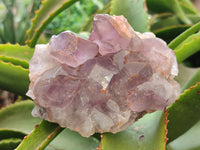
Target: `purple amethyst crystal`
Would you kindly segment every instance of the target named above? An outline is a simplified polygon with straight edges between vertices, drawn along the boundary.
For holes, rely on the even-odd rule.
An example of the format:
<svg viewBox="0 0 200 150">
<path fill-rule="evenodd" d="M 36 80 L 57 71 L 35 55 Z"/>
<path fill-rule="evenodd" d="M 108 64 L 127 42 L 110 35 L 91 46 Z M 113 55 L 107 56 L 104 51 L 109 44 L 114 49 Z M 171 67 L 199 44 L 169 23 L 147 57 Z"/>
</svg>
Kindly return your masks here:
<svg viewBox="0 0 200 150">
<path fill-rule="evenodd" d="M 123 16 L 111 16 L 105 14 L 95 15 L 94 20 L 93 30 L 88 40 L 84 39 L 69 31 L 64 32 L 52 37 L 48 45 L 37 45 L 35 52 L 30 62 L 30 78 L 31 82 L 27 95 L 33 99 L 36 105 L 32 112 L 33 116 L 38 117 L 57 123 L 63 127 L 67 127 L 78 132 L 83 136 L 87 137 L 97 132 L 111 132 L 115 133 L 125 129 L 147 112 L 153 112 L 157 110 L 162 110 L 169 105 L 174 102 L 179 95 L 180 89 L 178 83 L 172 79 L 178 74 L 176 58 L 172 50 L 168 48 L 165 42 L 155 37 L 154 33 L 139 33 L 134 31 Z"/>
<path fill-rule="evenodd" d="M 99 14 L 94 17 L 93 31 L 92 32 L 89 39 L 90 40 L 97 44 L 99 47 L 99 52 L 102 56 L 103 55 L 110 53 L 115 53 L 121 50 L 126 49 L 127 49 L 132 38 L 134 38 L 135 34 L 134 31 L 129 24 L 126 19 L 122 16 L 110 16 L 106 14 Z"/>
<path fill-rule="evenodd" d="M 70 31 L 66 31 L 61 33 L 57 36 L 53 35 L 49 43 L 49 47 L 51 56 L 59 62 L 59 63 L 68 65 L 74 67 L 76 67 L 85 62 L 89 59 L 93 58 L 97 55 L 98 51 L 98 46 L 94 43 L 90 41 L 79 37 L 74 33 Z"/>
</svg>

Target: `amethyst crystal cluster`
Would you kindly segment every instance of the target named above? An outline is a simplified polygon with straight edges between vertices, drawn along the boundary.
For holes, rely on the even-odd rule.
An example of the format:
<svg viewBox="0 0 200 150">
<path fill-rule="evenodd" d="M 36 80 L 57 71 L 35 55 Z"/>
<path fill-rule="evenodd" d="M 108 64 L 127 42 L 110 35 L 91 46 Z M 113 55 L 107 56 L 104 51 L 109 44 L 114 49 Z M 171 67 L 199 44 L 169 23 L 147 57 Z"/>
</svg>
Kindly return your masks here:
<svg viewBox="0 0 200 150">
<path fill-rule="evenodd" d="M 83 38 L 70 31 L 63 32 L 56 36 L 53 36 L 48 44 L 44 45 L 42 44 L 36 45 L 35 52 L 30 62 L 30 79 L 31 81 L 27 95 L 33 99 L 36 105 L 32 112 L 33 116 L 42 118 L 57 123 L 63 127 L 67 127 L 78 132 L 83 136 L 87 137 L 97 132 L 111 132 L 116 133 L 128 127 L 145 113 L 163 109 L 174 101 L 179 96 L 179 85 L 173 79 L 178 73 L 176 58 L 172 50 L 168 48 L 165 42 L 157 37 L 152 33 L 139 33 L 134 31 L 123 16 L 111 16 L 104 14 L 98 14 L 94 18 L 93 30 L 88 40 Z"/>
</svg>

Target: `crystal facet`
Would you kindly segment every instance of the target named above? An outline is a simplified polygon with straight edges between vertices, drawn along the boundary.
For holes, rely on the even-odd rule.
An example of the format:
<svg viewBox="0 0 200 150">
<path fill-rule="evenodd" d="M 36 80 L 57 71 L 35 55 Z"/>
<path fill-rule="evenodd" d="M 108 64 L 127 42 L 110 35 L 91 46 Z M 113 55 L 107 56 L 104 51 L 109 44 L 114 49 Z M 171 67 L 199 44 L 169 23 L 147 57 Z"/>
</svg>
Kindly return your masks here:
<svg viewBox="0 0 200 150">
<path fill-rule="evenodd" d="M 114 53 L 119 51 L 123 49 L 127 49 L 130 41 L 131 41 L 131 38 L 133 38 L 135 34 L 133 30 L 127 21 L 123 16 L 111 16 L 103 14 L 97 14 L 99 15 L 95 15 L 94 18 L 93 30 L 91 34 L 89 39 L 95 43 L 99 46 L 99 52 L 102 56 L 103 55 L 110 53 Z"/>
<path fill-rule="evenodd" d="M 175 99 L 179 96 L 180 90 L 178 83 L 172 79 L 178 74 L 176 58 L 173 51 L 169 49 L 164 41 L 158 38 L 152 33 L 148 32 L 143 34 L 134 31 L 123 16 L 111 16 L 104 14 L 100 14 L 94 16 L 94 21 L 93 30 L 88 40 L 84 39 L 69 31 L 64 32 L 52 37 L 50 41 L 47 45 L 37 45 L 35 52 L 30 62 L 30 78 L 31 82 L 27 95 L 33 99 L 36 105 L 32 113 L 33 116 L 42 118 L 57 123 L 63 127 L 67 127 L 78 132 L 83 136 L 87 137 L 97 132 L 111 132 L 115 133 L 125 129 L 138 119 L 148 112 L 148 113 L 163 109 L 175 101 Z"/>
<path fill-rule="evenodd" d="M 66 31 L 61 33 L 57 36 L 53 35 L 49 43 L 50 51 L 51 55 L 59 62 L 62 64 L 65 64 L 74 67 L 76 67 L 81 64 L 97 55 L 98 51 L 98 46 L 94 43 L 88 40 L 81 38 L 74 33 L 70 31 Z"/>
</svg>

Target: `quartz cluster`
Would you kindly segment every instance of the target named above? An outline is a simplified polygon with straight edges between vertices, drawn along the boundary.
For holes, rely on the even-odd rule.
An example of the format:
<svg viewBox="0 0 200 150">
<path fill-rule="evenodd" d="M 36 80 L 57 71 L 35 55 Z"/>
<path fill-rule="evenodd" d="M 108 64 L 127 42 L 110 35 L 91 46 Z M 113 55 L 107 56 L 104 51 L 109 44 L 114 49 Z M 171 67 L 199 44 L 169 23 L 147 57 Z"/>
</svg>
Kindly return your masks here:
<svg viewBox="0 0 200 150">
<path fill-rule="evenodd" d="M 126 128 L 146 113 L 164 109 L 167 106 L 174 102 L 179 95 L 180 89 L 178 83 L 172 79 L 178 74 L 176 58 L 173 51 L 169 49 L 164 41 L 158 38 L 152 33 L 141 33 L 135 32 L 123 16 L 110 16 L 106 14 L 99 14 L 94 16 L 93 30 L 89 39 L 85 39 L 72 32 L 68 31 L 63 32 L 51 38 L 49 43 L 45 45 L 41 44 L 36 45 L 35 52 L 30 62 L 30 72 L 29 76 L 31 81 L 27 95 L 33 99 L 35 103 L 35 107 L 32 112 L 32 116 L 39 117 L 57 123 L 62 127 L 67 127 L 78 132 L 83 136 L 87 137 L 97 132 L 111 132 L 116 133 Z"/>
</svg>

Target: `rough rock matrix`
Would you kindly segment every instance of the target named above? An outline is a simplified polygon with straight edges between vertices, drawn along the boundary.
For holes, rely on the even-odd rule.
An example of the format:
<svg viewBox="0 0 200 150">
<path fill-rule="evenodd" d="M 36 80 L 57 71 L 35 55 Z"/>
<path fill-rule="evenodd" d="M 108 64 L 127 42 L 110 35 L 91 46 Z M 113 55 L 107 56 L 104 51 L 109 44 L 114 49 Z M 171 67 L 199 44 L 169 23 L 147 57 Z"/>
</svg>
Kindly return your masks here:
<svg viewBox="0 0 200 150">
<path fill-rule="evenodd" d="M 52 122 L 58 123 L 61 127 L 67 127 L 78 132 L 83 136 L 87 137 L 97 132 L 111 132 L 116 133 L 126 128 L 138 119 L 142 117 L 145 113 L 163 109 L 175 101 L 178 96 L 180 91 L 179 86 L 173 79 L 178 73 L 176 58 L 173 51 L 169 49 L 164 41 L 158 38 L 152 33 L 139 33 L 134 31 L 123 16 L 111 16 L 104 14 L 99 14 L 94 17 L 93 31 L 88 39 L 84 39 L 69 31 L 64 32 L 52 37 L 49 43 L 45 45 L 40 44 L 36 45 L 35 52 L 30 62 L 30 79 L 31 81 L 27 95 L 33 99 L 36 105 L 32 113 L 33 116 L 43 118 Z"/>
</svg>

